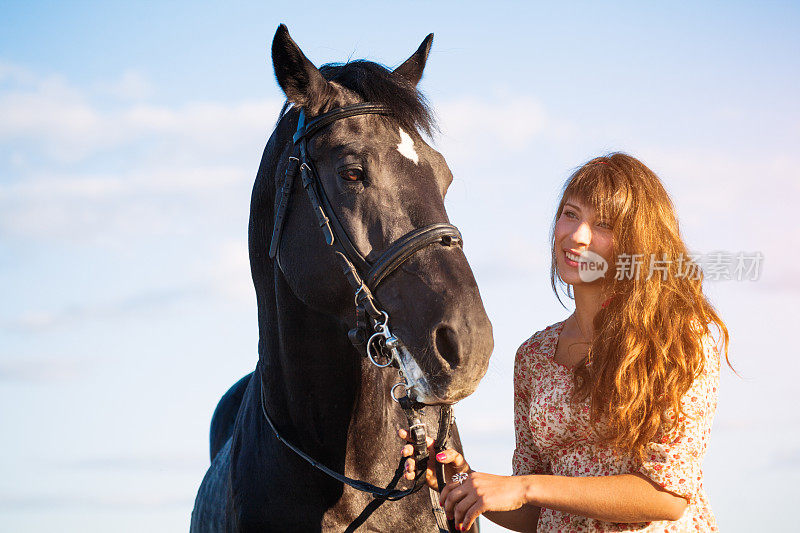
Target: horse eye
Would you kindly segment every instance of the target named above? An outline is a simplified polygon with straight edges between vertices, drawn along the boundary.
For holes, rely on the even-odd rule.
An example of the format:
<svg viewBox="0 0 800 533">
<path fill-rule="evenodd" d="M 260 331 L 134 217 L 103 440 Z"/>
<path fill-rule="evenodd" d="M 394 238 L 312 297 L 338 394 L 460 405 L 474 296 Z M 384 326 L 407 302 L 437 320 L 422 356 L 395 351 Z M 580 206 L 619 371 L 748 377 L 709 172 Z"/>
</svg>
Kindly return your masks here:
<svg viewBox="0 0 800 533">
<path fill-rule="evenodd" d="M 343 179 L 347 181 L 359 181 L 363 180 L 363 170 L 356 168 L 350 168 L 339 171 L 339 176 Z"/>
</svg>

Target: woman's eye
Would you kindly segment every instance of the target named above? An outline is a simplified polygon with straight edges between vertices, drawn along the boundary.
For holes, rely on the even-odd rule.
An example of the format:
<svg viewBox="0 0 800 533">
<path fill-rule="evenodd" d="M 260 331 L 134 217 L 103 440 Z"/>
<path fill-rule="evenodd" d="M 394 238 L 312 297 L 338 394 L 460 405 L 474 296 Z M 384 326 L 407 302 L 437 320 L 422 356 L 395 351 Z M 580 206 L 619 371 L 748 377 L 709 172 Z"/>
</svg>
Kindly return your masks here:
<svg viewBox="0 0 800 533">
<path fill-rule="evenodd" d="M 347 169 L 343 169 L 339 171 L 339 175 L 343 180 L 350 181 L 363 181 L 363 170 L 356 168 L 349 168 Z"/>
<path fill-rule="evenodd" d="M 602 228 L 609 229 L 611 229 L 611 225 L 607 222 L 603 221 L 604 222 L 598 222 L 598 224 L 597 225 Z"/>
<path fill-rule="evenodd" d="M 564 211 L 564 215 L 570 218 L 575 217 L 575 214 L 571 211 Z"/>
</svg>

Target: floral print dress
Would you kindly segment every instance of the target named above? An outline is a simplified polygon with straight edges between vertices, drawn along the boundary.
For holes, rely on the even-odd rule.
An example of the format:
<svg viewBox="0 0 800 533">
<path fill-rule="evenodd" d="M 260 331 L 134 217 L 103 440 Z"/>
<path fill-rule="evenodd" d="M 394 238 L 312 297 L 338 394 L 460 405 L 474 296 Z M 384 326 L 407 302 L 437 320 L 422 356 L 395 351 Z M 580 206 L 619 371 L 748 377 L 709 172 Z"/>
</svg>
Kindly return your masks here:
<svg viewBox="0 0 800 533">
<path fill-rule="evenodd" d="M 703 487 L 702 460 L 705 453 L 717 404 L 720 362 L 718 350 L 710 337 L 704 340 L 707 360 L 703 374 L 697 378 L 682 400 L 683 410 L 688 417 L 683 435 L 657 436 L 657 442 L 649 442 L 644 464 L 628 455 L 615 453 L 610 447 L 598 445 L 596 436 L 590 429 L 588 399 L 577 408 L 568 401 L 573 390 L 572 371 L 554 360 L 558 339 L 565 324 L 563 320 L 537 333 L 521 345 L 516 355 L 514 375 L 514 392 L 516 447 L 512 461 L 514 475 L 547 474 L 566 476 L 604 476 L 628 473 L 642 473 L 667 490 L 688 499 L 686 510 L 679 520 L 636 523 L 612 523 L 542 507 L 538 525 L 539 532 L 664 531 L 674 532 L 719 531 Z"/>
</svg>

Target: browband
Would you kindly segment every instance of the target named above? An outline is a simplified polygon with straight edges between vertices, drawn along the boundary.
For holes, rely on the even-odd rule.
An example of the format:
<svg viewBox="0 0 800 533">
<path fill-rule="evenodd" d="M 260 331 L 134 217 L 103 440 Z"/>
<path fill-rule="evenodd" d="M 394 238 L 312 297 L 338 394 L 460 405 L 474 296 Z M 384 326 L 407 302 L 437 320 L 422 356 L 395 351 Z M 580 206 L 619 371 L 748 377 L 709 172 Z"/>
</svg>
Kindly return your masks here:
<svg viewBox="0 0 800 533">
<path fill-rule="evenodd" d="M 322 128 L 338 120 L 355 116 L 370 114 L 389 115 L 390 111 L 388 107 L 382 104 L 366 103 L 360 103 L 338 108 L 317 117 L 305 123 L 305 115 L 301 111 L 297 129 L 293 137 L 294 145 L 304 138 L 309 138 Z"/>
</svg>

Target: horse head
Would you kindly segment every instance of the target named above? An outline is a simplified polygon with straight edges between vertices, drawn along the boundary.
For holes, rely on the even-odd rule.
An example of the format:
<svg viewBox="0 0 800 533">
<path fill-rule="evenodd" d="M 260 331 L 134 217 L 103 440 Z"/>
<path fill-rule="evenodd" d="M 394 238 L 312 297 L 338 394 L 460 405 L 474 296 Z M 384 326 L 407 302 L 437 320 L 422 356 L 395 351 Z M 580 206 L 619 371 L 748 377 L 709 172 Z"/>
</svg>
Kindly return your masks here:
<svg viewBox="0 0 800 533">
<path fill-rule="evenodd" d="M 395 242 L 419 227 L 449 222 L 443 201 L 453 177 L 443 156 L 428 144 L 423 136 L 430 133 L 434 123 L 425 101 L 416 87 L 423 74 L 433 36 L 429 35 L 414 54 L 393 71 L 368 60 L 314 67 L 281 24 L 271 45 L 275 76 L 288 101 L 284 119 L 296 127 L 301 112 L 306 123 L 330 111 L 365 102 L 381 105 L 385 112 L 349 116 L 328 123 L 306 141 L 307 156 L 337 222 L 358 252 L 369 264 L 379 258 Z M 472 393 L 487 369 L 493 345 L 492 331 L 473 273 L 460 246 L 429 245 L 415 251 L 374 290 L 374 296 L 391 318 L 391 332 L 398 338 L 405 370 L 415 382 L 416 401 L 430 404 L 453 403 Z M 335 250 L 320 229 L 318 214 L 302 189 L 304 183 L 296 179 L 292 199 L 275 248 L 276 261 L 294 295 L 307 306 L 341 322 L 343 334 L 354 325 L 354 297 Z M 294 146 L 289 141 L 279 160 L 273 189 L 278 192 Z"/>
</svg>

